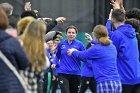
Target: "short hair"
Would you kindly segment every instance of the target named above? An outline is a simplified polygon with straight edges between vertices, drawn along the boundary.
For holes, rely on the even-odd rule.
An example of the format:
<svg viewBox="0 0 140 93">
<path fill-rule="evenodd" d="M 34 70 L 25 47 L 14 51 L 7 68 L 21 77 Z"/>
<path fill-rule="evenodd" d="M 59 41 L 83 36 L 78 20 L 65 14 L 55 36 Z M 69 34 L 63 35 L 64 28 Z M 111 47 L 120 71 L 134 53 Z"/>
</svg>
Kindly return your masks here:
<svg viewBox="0 0 140 93">
<path fill-rule="evenodd" d="M 11 15 L 13 10 L 13 6 L 11 4 L 7 3 L 1 3 L 0 6 L 1 7 L 3 8 L 7 15 L 7 16 Z"/>
<path fill-rule="evenodd" d="M 136 19 L 140 20 L 140 9 L 136 8 L 131 8 L 133 9 L 127 10 L 125 15 L 127 19 L 133 18 Z"/>
<path fill-rule="evenodd" d="M 0 29 L 3 29 L 4 30 L 8 27 L 9 23 L 8 18 L 5 12 L 1 7 L 0 10 Z"/>
<path fill-rule="evenodd" d="M 114 9 L 112 12 L 112 16 L 110 16 L 116 20 L 116 21 L 120 22 L 124 22 L 125 20 L 125 12 L 121 9 Z"/>
<path fill-rule="evenodd" d="M 129 24 L 132 25 L 133 28 L 135 28 L 135 32 L 138 33 L 140 33 L 140 21 L 136 19 L 132 18 L 131 19 L 127 19 L 125 22 L 125 24 Z"/>
<path fill-rule="evenodd" d="M 20 15 L 14 14 L 13 14 L 8 17 L 9 19 L 9 24 L 12 28 L 16 28 L 17 24 L 17 22 L 18 22 L 20 17 L 18 16 Z"/>
<path fill-rule="evenodd" d="M 37 19 L 37 14 L 33 11 L 25 11 L 21 14 L 21 18 L 27 17 L 30 16 L 36 19 Z"/>
<path fill-rule="evenodd" d="M 68 30 L 69 29 L 75 29 L 76 33 L 77 34 L 78 34 L 78 30 L 75 26 L 71 25 L 72 26 L 68 26 L 66 29 L 66 34 Z"/>
</svg>

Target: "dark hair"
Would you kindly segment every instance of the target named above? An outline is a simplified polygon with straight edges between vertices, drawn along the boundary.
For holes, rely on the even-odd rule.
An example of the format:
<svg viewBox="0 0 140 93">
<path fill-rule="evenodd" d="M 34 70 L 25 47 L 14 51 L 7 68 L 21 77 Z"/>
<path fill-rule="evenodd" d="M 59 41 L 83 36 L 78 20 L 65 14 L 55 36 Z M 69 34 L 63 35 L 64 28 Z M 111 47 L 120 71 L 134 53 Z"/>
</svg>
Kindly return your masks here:
<svg viewBox="0 0 140 93">
<path fill-rule="evenodd" d="M 126 18 L 131 19 L 129 18 L 134 18 L 140 20 L 140 9 L 136 8 L 132 8 L 132 9 L 126 11 L 126 15 L 125 13 Z"/>
<path fill-rule="evenodd" d="M 123 10 L 121 9 L 114 9 L 112 12 L 112 16 L 110 16 L 116 20 L 116 21 L 120 22 L 124 22 L 125 20 L 125 14 Z"/>
<path fill-rule="evenodd" d="M 135 28 L 135 32 L 138 33 L 140 33 L 140 21 L 136 19 L 132 18 L 131 19 L 127 19 L 125 22 L 125 24 L 129 24 L 132 25 L 133 28 Z"/>
<path fill-rule="evenodd" d="M 8 17 L 9 19 L 9 25 L 13 27 L 14 28 L 16 28 L 17 24 L 18 20 L 19 22 L 20 16 L 16 14 L 13 14 Z"/>
<path fill-rule="evenodd" d="M 102 45 L 106 46 L 111 44 L 111 40 L 109 39 L 108 32 L 106 27 L 102 25 L 98 25 L 94 27 L 93 32 L 94 32 L 93 35 Z"/>
<path fill-rule="evenodd" d="M 66 29 L 66 34 L 68 30 L 69 29 L 75 29 L 77 35 L 78 31 L 78 30 L 75 26 L 71 25 L 73 26 L 68 26 Z"/>
<path fill-rule="evenodd" d="M 23 18 L 29 16 L 33 17 L 33 18 L 37 19 L 37 14 L 33 11 L 26 11 L 21 14 L 21 18 Z"/>
<path fill-rule="evenodd" d="M 5 12 L 1 7 L 0 10 L 0 29 L 3 29 L 4 30 L 8 27 L 9 23 L 8 18 Z"/>
</svg>

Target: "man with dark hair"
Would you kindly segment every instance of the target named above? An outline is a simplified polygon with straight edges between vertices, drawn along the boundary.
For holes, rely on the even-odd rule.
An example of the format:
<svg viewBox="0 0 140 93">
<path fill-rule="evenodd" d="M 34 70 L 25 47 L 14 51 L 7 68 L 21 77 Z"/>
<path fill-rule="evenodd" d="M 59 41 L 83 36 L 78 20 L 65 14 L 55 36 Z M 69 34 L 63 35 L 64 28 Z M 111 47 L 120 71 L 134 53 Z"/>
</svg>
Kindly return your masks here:
<svg viewBox="0 0 140 93">
<path fill-rule="evenodd" d="M 33 11 L 25 11 L 21 14 L 21 18 L 23 18 L 29 16 L 33 17 L 33 18 L 37 19 L 37 14 Z"/>
<path fill-rule="evenodd" d="M 113 43 L 116 47 L 118 53 L 117 56 L 117 63 L 118 69 L 121 79 L 122 85 L 122 89 L 123 89 L 122 93 L 140 93 L 140 65 L 138 57 L 139 59 L 138 45 L 136 37 L 135 29 L 129 24 L 124 24 L 125 20 L 125 15 L 124 11 L 117 7 L 117 3 L 112 12 L 110 12 L 110 14 L 109 19 L 106 25 L 106 26 L 108 29 L 109 35 Z M 111 22 L 116 30 L 112 31 L 111 30 Z M 118 8 L 120 9 L 116 9 L 116 7 Z"/>
<path fill-rule="evenodd" d="M 125 20 L 125 15 L 124 11 L 119 9 L 114 9 L 116 10 L 112 11 L 112 19 L 117 20 L 115 21 L 122 22 L 122 24 Z"/>
<path fill-rule="evenodd" d="M 127 19 L 134 18 L 138 20 L 140 20 L 140 9 L 136 8 L 132 8 L 134 9 L 127 10 L 125 16 L 126 14 L 126 17 Z"/>
</svg>

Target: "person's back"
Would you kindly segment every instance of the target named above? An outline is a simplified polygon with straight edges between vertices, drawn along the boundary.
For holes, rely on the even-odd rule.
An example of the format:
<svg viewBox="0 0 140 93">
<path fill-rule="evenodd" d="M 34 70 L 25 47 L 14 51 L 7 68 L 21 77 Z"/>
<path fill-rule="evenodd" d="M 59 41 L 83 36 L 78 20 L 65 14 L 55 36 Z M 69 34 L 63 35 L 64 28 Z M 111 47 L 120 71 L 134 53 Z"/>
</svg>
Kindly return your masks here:
<svg viewBox="0 0 140 93">
<path fill-rule="evenodd" d="M 17 39 L 12 37 L 13 36 L 8 35 L 5 31 L 6 28 L 7 30 L 8 24 L 8 19 L 5 12 L 0 8 L 0 21 L 1 19 L 0 24 L 0 49 L 3 54 L 8 58 L 11 63 L 16 69 L 17 71 L 22 70 L 23 70 L 27 67 L 28 63 L 28 60 L 24 51 L 23 50 L 23 49 Z M 16 76 L 14 74 L 8 67 L 4 62 L 4 61 L 0 59 L 0 87 L 1 85 L 0 89 L 0 93 L 24 93 L 24 90 Z"/>
<path fill-rule="evenodd" d="M 117 61 L 118 69 L 120 76 L 121 76 L 122 84 L 135 84 L 140 83 L 140 70 L 139 72 L 140 66 L 139 62 L 138 57 L 139 59 L 138 45 L 136 37 L 135 29 L 134 28 L 133 29 L 131 25 L 127 24 L 123 24 L 124 23 L 119 21 L 121 24 L 122 25 L 117 26 L 115 31 L 111 33 L 110 31 L 110 37 L 113 42 L 113 43 L 116 47 L 118 53 L 117 57 Z M 115 13 L 116 15 L 120 13 L 122 13 L 121 17 L 122 16 L 124 16 L 122 12 L 120 11 L 122 10 L 117 9 L 112 12 L 112 17 L 117 20 L 117 16 L 116 18 Z M 113 23 L 114 21 L 114 25 L 118 23 L 118 21 L 117 21 L 112 20 Z M 107 25 L 109 23 L 108 21 Z M 124 20 L 123 18 L 122 20 Z"/>
<path fill-rule="evenodd" d="M 18 70 L 23 70 L 27 67 L 28 63 L 28 60 L 23 51 L 22 46 L 21 48 L 20 44 L 16 38 L 14 38 L 6 33 L 6 32 L 0 30 L 0 49 L 3 53 L 10 61 L 15 67 Z M 24 93 L 24 90 L 14 74 L 4 63 L 4 61 L 3 63 L 1 59 L 0 61 L 0 86 L 3 86 L 1 87 L 0 88 L 0 92 L 3 93 Z"/>
<path fill-rule="evenodd" d="M 103 46 L 99 44 L 93 46 L 90 48 L 96 50 L 96 53 L 93 54 L 97 54 L 95 55 L 97 56 L 93 55 L 93 68 L 94 76 L 96 80 L 98 83 L 103 81 L 106 80 L 118 80 L 120 79 L 118 74 L 117 67 L 116 57 L 117 53 L 114 45 L 112 44 L 111 44 L 107 46 Z"/>
<path fill-rule="evenodd" d="M 140 82 L 140 67 L 139 58 L 138 45 L 136 37 L 135 29 L 129 24 L 124 24 L 125 18 L 125 14 L 123 10 L 119 9 L 114 9 L 111 14 L 112 14 L 110 20 L 111 18 L 111 21 L 109 20 L 106 25 L 108 29 L 108 31 L 110 35 L 110 37 L 113 42 L 113 43 L 116 47 L 118 55 L 117 56 L 117 63 L 118 69 L 120 76 L 122 84 L 123 92 L 124 93 L 138 93 L 133 91 L 139 91 L 139 87 L 138 89 Z M 111 22 L 116 29 L 117 30 L 111 31 L 110 32 L 110 28 Z"/>
<path fill-rule="evenodd" d="M 138 57 L 139 59 L 138 45 L 136 37 L 135 30 L 131 27 L 132 26 L 127 24 L 122 26 L 121 26 L 116 29 L 119 31 L 114 32 L 114 35 L 112 35 L 112 40 L 116 42 L 114 44 L 116 45 L 118 52 L 118 56 L 117 60 L 118 64 L 118 70 L 120 74 L 121 78 L 123 84 L 135 84 L 140 82 L 140 70 L 139 72 L 140 66 L 139 62 Z"/>
</svg>

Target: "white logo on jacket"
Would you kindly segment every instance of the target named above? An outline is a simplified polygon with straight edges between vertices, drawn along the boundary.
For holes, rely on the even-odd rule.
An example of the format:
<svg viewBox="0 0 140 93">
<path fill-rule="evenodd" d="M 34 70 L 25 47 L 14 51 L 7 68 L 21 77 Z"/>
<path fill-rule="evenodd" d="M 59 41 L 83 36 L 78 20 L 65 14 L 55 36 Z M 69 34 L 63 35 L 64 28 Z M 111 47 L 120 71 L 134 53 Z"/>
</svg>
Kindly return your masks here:
<svg viewBox="0 0 140 93">
<path fill-rule="evenodd" d="M 65 47 L 65 45 L 61 45 L 63 46 L 60 48 L 64 49 Z"/>
</svg>

